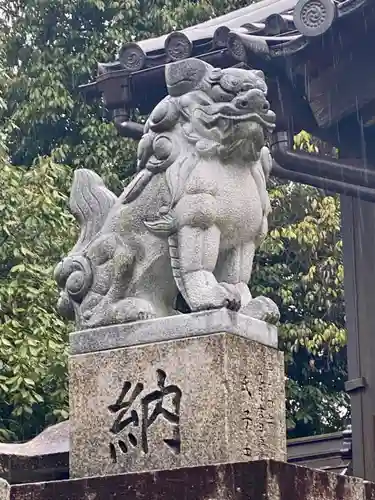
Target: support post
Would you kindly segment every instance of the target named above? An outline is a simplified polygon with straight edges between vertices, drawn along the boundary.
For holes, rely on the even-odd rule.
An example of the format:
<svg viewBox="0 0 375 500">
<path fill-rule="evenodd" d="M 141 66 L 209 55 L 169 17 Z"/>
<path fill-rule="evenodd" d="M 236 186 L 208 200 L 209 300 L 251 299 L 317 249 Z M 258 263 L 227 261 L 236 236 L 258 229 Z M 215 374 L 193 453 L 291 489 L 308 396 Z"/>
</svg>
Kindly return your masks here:
<svg viewBox="0 0 375 500">
<path fill-rule="evenodd" d="M 346 387 L 351 397 L 353 444 L 353 475 L 364 478 L 371 481 L 375 481 L 375 296 L 374 292 L 375 280 L 375 204 L 347 196 L 341 196 L 342 231 L 344 254 L 346 319 L 348 332 L 348 370 L 349 378 Z"/>
</svg>

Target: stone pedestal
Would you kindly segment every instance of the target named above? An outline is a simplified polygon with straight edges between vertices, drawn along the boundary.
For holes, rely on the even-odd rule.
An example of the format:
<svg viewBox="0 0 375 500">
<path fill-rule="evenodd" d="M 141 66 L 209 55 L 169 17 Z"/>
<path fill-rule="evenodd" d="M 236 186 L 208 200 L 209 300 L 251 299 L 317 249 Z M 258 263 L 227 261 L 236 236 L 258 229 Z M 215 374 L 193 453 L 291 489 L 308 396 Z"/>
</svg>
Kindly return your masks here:
<svg viewBox="0 0 375 500">
<path fill-rule="evenodd" d="M 69 462 L 68 458 L 69 444 L 69 422 L 65 421 L 54 425 L 47 428 L 36 437 L 25 443 L 0 443 L 0 477 L 9 483 L 14 484 L 55 480 L 69 478 Z"/>
<path fill-rule="evenodd" d="M 8 486 L 5 482 L 0 482 L 0 500 L 132 500 L 174 500 L 178 499 L 189 500 L 375 500 L 375 485 L 361 480 L 272 461 L 260 461 L 260 462 L 215 465 L 210 466 L 121 475 L 80 479 L 65 481 Z"/>
<path fill-rule="evenodd" d="M 164 469 L 264 459 L 284 460 L 286 456 L 284 375 L 283 356 L 276 348 L 277 330 L 266 324 L 226 310 L 220 310 L 149 321 L 73 334 L 71 341 L 73 351 L 70 360 L 71 449 L 70 465 L 72 478 Z"/>
</svg>

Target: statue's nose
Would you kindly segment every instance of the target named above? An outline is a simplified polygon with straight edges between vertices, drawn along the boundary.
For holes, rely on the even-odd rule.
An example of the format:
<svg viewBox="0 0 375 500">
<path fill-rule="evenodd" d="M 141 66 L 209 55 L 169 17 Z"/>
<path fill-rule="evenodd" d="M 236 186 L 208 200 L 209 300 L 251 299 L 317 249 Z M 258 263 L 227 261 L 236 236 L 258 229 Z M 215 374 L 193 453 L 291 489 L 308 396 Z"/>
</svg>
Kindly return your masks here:
<svg viewBox="0 0 375 500">
<path fill-rule="evenodd" d="M 235 104 L 238 109 L 257 111 L 259 112 L 266 113 L 270 110 L 270 105 L 265 96 L 264 92 L 258 89 L 251 89 L 244 94 L 238 97 Z"/>
</svg>

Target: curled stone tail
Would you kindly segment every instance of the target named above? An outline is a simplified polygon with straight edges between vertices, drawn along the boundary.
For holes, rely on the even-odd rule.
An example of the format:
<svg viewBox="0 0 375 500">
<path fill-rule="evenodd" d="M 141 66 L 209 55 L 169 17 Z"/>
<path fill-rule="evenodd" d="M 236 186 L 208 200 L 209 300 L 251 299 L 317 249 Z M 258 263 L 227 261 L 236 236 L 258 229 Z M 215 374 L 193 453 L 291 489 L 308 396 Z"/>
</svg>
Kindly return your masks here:
<svg viewBox="0 0 375 500">
<path fill-rule="evenodd" d="M 80 226 L 80 236 L 75 246 L 70 253 L 73 254 L 83 250 L 88 243 L 90 243 L 102 227 L 107 217 L 110 210 L 118 198 L 105 186 L 103 180 L 95 172 L 85 169 L 79 169 L 75 171 L 70 200 L 70 209 Z"/>
</svg>

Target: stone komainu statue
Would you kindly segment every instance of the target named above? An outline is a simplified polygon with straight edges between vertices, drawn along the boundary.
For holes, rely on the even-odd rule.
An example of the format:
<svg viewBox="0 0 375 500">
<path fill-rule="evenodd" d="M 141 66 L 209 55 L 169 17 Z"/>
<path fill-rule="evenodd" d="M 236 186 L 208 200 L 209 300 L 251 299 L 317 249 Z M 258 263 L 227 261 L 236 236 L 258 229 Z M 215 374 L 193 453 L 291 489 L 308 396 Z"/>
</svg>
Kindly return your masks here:
<svg viewBox="0 0 375 500">
<path fill-rule="evenodd" d="M 263 72 L 233 68 L 220 70 L 198 59 L 189 59 L 166 66 L 166 82 L 169 95 L 157 105 L 147 121 L 138 149 L 138 173 L 119 198 L 106 188 L 100 177 L 92 171 L 82 169 L 76 171 L 71 194 L 70 207 L 81 227 L 79 240 L 68 256 L 56 267 L 55 276 L 62 290 L 58 306 L 62 314 L 76 321 L 77 328 L 83 329 L 175 314 L 176 297 L 181 295 L 191 312 L 224 307 L 269 321 L 278 317 L 277 306 L 265 297 L 252 298 L 248 288 L 255 250 L 267 233 L 267 217 L 271 208 L 265 184 L 271 169 L 271 157 L 265 145 L 265 135 L 274 128 L 275 117 L 266 98 L 267 89 Z"/>
</svg>

